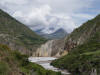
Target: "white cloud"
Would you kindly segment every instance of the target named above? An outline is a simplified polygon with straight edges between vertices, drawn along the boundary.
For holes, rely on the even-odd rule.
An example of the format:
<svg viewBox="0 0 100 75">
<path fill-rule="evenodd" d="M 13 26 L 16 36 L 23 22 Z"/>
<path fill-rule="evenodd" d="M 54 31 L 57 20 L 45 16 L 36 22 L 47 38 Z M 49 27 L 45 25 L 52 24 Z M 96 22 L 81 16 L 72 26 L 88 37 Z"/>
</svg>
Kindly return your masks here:
<svg viewBox="0 0 100 75">
<path fill-rule="evenodd" d="M 31 25 L 32 28 L 32 25 L 33 25 L 33 27 L 34 27 L 34 25 L 43 25 L 46 26 L 49 25 L 48 21 L 47 20 L 46 17 L 48 15 L 50 14 L 51 8 L 48 5 L 45 5 L 39 8 L 34 8 L 34 7 L 30 11 L 25 13 L 25 12 L 22 11 L 17 11 L 15 13 L 13 13 L 13 15 L 11 15 L 19 20 L 25 24 L 29 25 L 29 26 Z M 45 12 L 44 12 L 45 11 Z M 34 28 L 33 29 L 34 29 Z"/>
<path fill-rule="evenodd" d="M 32 1 L 28 0 L 1 0 L 0 3 L 0 8 L 1 8 L 7 11 L 11 15 L 23 23 L 29 26 L 31 29 L 35 30 L 39 29 L 44 28 L 43 32 L 50 33 L 55 31 L 60 28 L 62 28 L 66 30 L 67 32 L 71 32 L 73 29 L 77 27 L 76 25 L 78 21 L 76 20 L 82 19 L 84 19 L 82 18 L 88 19 L 92 18 L 92 16 L 88 14 L 85 14 L 79 13 L 84 10 L 82 9 L 86 9 L 90 8 L 94 0 L 82 0 L 84 1 L 78 0 L 30 0 Z M 54 31 L 49 30 L 51 29 L 49 28 L 54 27 Z M 80 19 L 75 19 L 72 17 L 76 17 Z M 80 12 L 77 14 L 75 13 Z"/>
<path fill-rule="evenodd" d="M 26 4 L 27 2 L 27 0 L 1 0 L 0 2 L 1 4 L 6 5 L 7 3 L 10 4 L 18 4 L 18 5 L 22 4 Z"/>
</svg>

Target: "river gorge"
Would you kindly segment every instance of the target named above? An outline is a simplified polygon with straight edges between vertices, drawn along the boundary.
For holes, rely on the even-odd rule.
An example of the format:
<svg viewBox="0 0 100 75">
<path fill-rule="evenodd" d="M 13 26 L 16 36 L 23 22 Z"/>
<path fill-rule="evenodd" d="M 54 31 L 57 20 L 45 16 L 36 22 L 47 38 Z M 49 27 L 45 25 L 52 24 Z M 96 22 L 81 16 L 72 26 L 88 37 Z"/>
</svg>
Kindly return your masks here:
<svg viewBox="0 0 100 75">
<path fill-rule="evenodd" d="M 58 58 L 52 57 L 30 57 L 29 60 L 31 62 L 33 62 L 40 65 L 45 68 L 45 69 L 54 71 L 59 72 L 60 72 L 64 75 L 70 75 L 70 74 L 67 70 L 63 70 L 56 68 L 49 64 L 54 60 Z"/>
<path fill-rule="evenodd" d="M 33 53 L 32 57 L 29 58 L 29 61 L 32 62 L 33 62 L 40 65 L 45 68 L 45 69 L 54 71 L 59 72 L 60 72 L 64 75 L 70 75 L 70 73 L 66 70 L 59 69 L 54 67 L 51 65 L 50 64 L 52 61 L 58 58 L 67 54 L 68 53 L 67 50 L 64 50 L 64 46 L 65 42 L 64 44 L 64 39 L 59 39 L 61 40 L 50 40 L 43 44 L 38 48 L 37 48 L 36 52 Z"/>
</svg>

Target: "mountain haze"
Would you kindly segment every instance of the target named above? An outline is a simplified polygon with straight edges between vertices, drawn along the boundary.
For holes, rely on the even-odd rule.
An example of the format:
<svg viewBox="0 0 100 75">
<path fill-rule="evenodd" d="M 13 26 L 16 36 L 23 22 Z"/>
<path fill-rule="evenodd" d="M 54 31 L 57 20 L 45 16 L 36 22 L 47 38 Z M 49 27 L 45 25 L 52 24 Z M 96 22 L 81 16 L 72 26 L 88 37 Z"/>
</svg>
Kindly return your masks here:
<svg viewBox="0 0 100 75">
<path fill-rule="evenodd" d="M 63 29 L 61 28 L 56 31 L 50 34 L 46 34 L 42 32 L 40 31 L 42 30 L 37 30 L 36 33 L 39 34 L 39 35 L 45 37 L 43 38 L 52 39 L 61 39 L 68 35 L 68 33 Z"/>
</svg>

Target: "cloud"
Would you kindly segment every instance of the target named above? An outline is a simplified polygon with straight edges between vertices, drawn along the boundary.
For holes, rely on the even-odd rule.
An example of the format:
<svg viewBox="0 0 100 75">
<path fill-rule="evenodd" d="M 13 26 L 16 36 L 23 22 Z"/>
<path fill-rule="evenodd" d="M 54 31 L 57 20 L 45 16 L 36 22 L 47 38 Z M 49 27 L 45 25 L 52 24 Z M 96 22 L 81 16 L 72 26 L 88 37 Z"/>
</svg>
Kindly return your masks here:
<svg viewBox="0 0 100 75">
<path fill-rule="evenodd" d="M 57 29 L 62 28 L 66 30 L 68 32 L 70 32 L 76 27 L 73 21 L 72 21 L 70 16 L 68 16 L 60 14 L 52 14 L 52 10 L 50 6 L 48 5 L 44 5 L 39 8 L 37 8 L 35 7 L 34 9 L 34 6 L 30 12 L 25 12 L 27 13 L 20 11 L 18 11 L 14 12 L 12 16 L 16 18 L 23 23 L 28 25 L 31 29 L 35 30 L 40 29 L 44 29 L 43 32 L 46 33 L 51 33 L 56 31 Z M 55 29 L 53 31 L 49 29 L 52 27 Z"/>
<path fill-rule="evenodd" d="M 43 28 L 49 25 L 49 21 L 48 23 L 46 16 L 48 16 L 50 14 L 51 8 L 47 5 L 45 5 L 39 8 L 34 8 L 34 7 L 29 11 L 31 12 L 26 12 L 26 13 L 22 11 L 16 11 L 15 14 L 14 12 L 12 16 L 16 18 L 23 23 L 29 25 L 27 26 L 32 27 L 30 28 L 34 30 Z M 35 28 L 35 26 L 36 26 L 36 27 Z"/>
<path fill-rule="evenodd" d="M 30 28 L 34 30 L 43 29 L 43 32 L 47 33 L 51 33 L 56 31 L 57 29 L 62 28 L 66 30 L 67 32 L 71 32 L 74 28 L 78 27 L 79 25 L 76 24 L 81 24 L 83 21 L 83 17 L 85 22 L 85 20 L 88 20 L 86 19 L 90 19 L 95 15 L 91 15 L 88 13 L 82 13 L 82 12 L 91 8 L 93 8 L 93 4 L 95 0 L 82 0 L 84 1 L 78 0 L 30 0 L 32 1 L 28 0 L 1 0 L 0 3 L 0 8 L 6 11 L 11 15 L 17 19 L 18 20 L 30 27 Z M 50 28 L 55 28 L 52 30 L 50 30 Z"/>
<path fill-rule="evenodd" d="M 25 13 L 26 12 L 20 11 L 18 11 L 14 12 L 12 16 L 17 18 L 18 19 L 22 19 L 22 22 L 24 22 L 29 25 L 36 24 L 33 22 L 39 22 L 43 24 L 48 25 L 48 24 L 45 17 L 47 17 L 45 16 L 50 14 L 50 12 L 51 8 L 47 5 L 46 5 L 44 6 L 43 6 L 39 8 L 35 8 L 33 7 L 30 11 Z"/>
</svg>

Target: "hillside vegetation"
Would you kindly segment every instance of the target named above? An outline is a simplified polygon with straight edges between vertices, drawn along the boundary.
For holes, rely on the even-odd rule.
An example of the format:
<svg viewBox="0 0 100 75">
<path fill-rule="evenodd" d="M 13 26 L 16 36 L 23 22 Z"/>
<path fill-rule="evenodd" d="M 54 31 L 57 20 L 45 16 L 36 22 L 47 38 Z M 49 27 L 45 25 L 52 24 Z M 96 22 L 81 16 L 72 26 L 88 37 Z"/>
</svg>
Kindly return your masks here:
<svg viewBox="0 0 100 75">
<path fill-rule="evenodd" d="M 60 72 L 56 72 L 49 70 L 45 70 L 42 66 L 36 65 L 38 64 L 28 62 L 28 56 L 27 55 L 23 55 L 17 51 L 14 51 L 9 48 L 5 45 L 0 44 L 0 75 L 61 75 L 61 73 Z"/>
<path fill-rule="evenodd" d="M 38 47 L 42 44 L 46 42 L 47 40 L 41 37 L 36 34 L 26 26 L 16 20 L 6 13 L 4 11 L 0 10 L 0 75 L 61 75 L 61 73 L 59 72 L 55 72 L 50 70 L 46 70 L 41 66 L 37 64 L 33 63 L 30 63 L 28 60 L 28 58 L 37 48 Z"/>
<path fill-rule="evenodd" d="M 8 45 L 11 49 L 18 50 L 23 53 L 26 54 L 31 54 L 32 50 L 34 52 L 35 49 L 36 51 L 36 48 L 45 42 L 46 42 L 46 39 L 45 39 L 41 37 L 36 34 L 26 26 L 23 24 L 19 22 L 6 13 L 4 11 L 0 10 L 0 43 L 2 43 Z"/>
<path fill-rule="evenodd" d="M 68 49 L 68 46 L 67 47 L 68 43 L 68 39 L 71 39 L 69 38 L 73 39 L 72 43 L 73 41 L 77 44 L 75 46 L 70 49 L 69 54 L 56 60 L 51 63 L 53 65 L 60 68 L 64 69 L 68 69 L 70 73 L 71 72 L 74 75 L 100 75 L 100 15 L 97 16 L 97 17 L 91 20 L 90 20 L 82 25 L 82 26 L 77 29 L 73 31 L 67 39 L 66 42 L 67 42 L 66 46 L 65 44 L 66 47 L 64 48 Z M 78 41 L 78 45 L 77 43 Z"/>
</svg>

